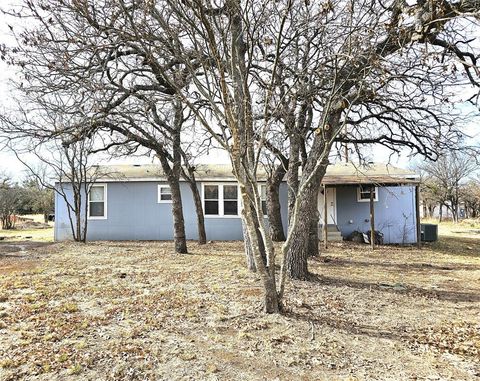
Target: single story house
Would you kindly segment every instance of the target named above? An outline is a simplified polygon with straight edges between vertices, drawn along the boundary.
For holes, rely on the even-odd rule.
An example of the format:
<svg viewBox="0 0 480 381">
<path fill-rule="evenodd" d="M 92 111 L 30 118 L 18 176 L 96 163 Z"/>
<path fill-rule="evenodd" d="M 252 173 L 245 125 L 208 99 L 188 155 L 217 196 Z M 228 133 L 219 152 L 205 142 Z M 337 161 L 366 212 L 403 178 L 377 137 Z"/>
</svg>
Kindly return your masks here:
<svg viewBox="0 0 480 381">
<path fill-rule="evenodd" d="M 385 243 L 417 243 L 417 209 L 416 190 L 418 179 L 414 172 L 380 164 L 372 164 L 366 167 L 359 167 L 349 163 L 330 164 L 324 177 L 318 198 L 318 210 L 320 215 L 319 230 L 327 222 L 329 239 L 336 237 L 345 238 L 354 231 L 367 232 L 370 228 L 371 203 L 374 211 L 375 230 L 383 232 Z M 143 165 L 126 165 L 102 166 L 102 173 L 109 174 L 98 179 L 91 187 L 87 200 L 88 240 L 173 240 L 173 222 L 170 189 L 158 164 Z M 196 175 L 204 210 L 207 240 L 243 240 L 240 212 L 241 205 L 239 188 L 229 165 L 198 165 Z M 186 234 L 188 239 L 197 239 L 197 224 L 193 197 L 188 184 L 181 180 L 181 188 Z M 55 241 L 71 239 L 71 233 L 66 204 L 58 194 L 55 199 Z M 287 196 L 287 184 L 283 182 L 280 188 L 281 214 L 285 231 L 288 219 Z M 370 189 L 374 189 L 373 204 L 370 199 Z M 68 189 L 68 184 L 63 184 L 64 188 Z M 262 187 L 263 198 L 265 193 Z"/>
</svg>

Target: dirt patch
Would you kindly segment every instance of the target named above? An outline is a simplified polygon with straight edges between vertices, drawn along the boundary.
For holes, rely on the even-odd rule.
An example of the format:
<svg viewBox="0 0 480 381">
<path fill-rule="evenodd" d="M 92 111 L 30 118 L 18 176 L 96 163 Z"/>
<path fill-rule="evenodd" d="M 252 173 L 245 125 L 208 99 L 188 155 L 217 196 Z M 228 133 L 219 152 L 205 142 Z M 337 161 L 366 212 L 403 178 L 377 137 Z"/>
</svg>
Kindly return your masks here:
<svg viewBox="0 0 480 381">
<path fill-rule="evenodd" d="M 25 255 L 35 249 L 41 247 L 51 244 L 50 243 L 33 241 L 0 241 L 0 258 L 9 254 L 14 253 L 19 253 Z"/>
<path fill-rule="evenodd" d="M 381 247 L 373 252 L 365 245 L 334 244 L 321 257 L 310 260 L 312 280 L 288 282 L 284 315 L 265 315 L 261 310 L 261 284 L 258 276 L 245 270 L 242 242 L 223 242 L 200 246 L 189 242 L 190 255 L 175 255 L 171 243 L 149 242 L 104 243 L 80 244 L 68 243 L 34 248 L 36 259 L 7 258 L 23 266 L 21 271 L 0 272 L 0 379 L 77 380 L 342 380 L 476 380 L 480 375 L 480 330 L 478 325 L 480 285 L 480 257 L 475 249 L 464 255 L 465 246 L 461 241 L 456 251 L 448 253 L 444 247 L 455 247 L 453 241 L 419 250 L 412 247 Z"/>
</svg>

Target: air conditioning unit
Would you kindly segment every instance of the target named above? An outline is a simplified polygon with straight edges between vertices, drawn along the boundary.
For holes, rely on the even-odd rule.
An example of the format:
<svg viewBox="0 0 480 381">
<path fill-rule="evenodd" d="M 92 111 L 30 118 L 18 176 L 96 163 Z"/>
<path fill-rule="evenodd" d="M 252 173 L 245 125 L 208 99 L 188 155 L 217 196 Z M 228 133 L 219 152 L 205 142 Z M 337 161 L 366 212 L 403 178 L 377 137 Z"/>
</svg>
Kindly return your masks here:
<svg viewBox="0 0 480 381">
<path fill-rule="evenodd" d="M 438 240 L 438 225 L 434 224 L 421 224 L 421 240 L 427 242 L 433 242 Z"/>
</svg>

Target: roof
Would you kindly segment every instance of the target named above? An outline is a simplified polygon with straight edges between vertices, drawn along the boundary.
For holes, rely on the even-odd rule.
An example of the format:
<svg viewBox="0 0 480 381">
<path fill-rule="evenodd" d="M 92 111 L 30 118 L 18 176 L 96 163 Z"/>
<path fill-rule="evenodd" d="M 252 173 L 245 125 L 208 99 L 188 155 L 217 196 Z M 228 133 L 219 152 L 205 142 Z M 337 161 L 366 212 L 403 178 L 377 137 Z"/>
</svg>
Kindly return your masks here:
<svg viewBox="0 0 480 381">
<path fill-rule="evenodd" d="M 419 184 L 419 177 L 413 170 L 407 170 L 383 163 L 371 163 L 362 166 L 351 163 L 339 163 L 327 166 L 327 171 L 321 183 L 326 185 L 341 184 L 406 184 L 410 183 L 415 184 Z"/>
<path fill-rule="evenodd" d="M 396 184 L 419 183 L 419 177 L 412 171 L 399 168 L 389 165 L 381 163 L 371 163 L 365 166 L 361 166 L 350 163 L 337 163 L 328 166 L 326 174 L 323 179 L 322 183 L 326 185 L 341 184 Z M 164 181 L 165 177 L 160 165 L 156 164 L 123 164 L 119 165 L 105 165 L 97 166 L 97 170 L 101 174 L 97 181 L 113 182 L 136 181 Z M 230 164 L 198 164 L 195 170 L 197 180 L 204 181 L 235 181 Z M 263 169 L 259 174 L 259 179 L 266 180 L 266 174 Z"/>
</svg>

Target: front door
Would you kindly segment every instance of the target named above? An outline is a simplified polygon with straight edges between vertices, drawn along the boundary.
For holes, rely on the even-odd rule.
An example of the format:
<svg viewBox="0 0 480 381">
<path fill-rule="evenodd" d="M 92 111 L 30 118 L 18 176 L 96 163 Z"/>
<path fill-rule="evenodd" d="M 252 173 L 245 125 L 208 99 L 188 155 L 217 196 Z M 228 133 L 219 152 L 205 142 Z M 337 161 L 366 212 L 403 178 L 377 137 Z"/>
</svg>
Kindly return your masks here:
<svg viewBox="0 0 480 381">
<path fill-rule="evenodd" d="M 327 193 L 327 224 L 332 224 L 336 225 L 337 221 L 337 217 L 336 194 L 336 189 L 327 187 L 326 189 Z M 324 190 L 325 189 L 321 188 L 318 194 L 318 209 L 320 217 L 319 220 L 319 224 L 323 226 L 324 216 Z"/>
</svg>

